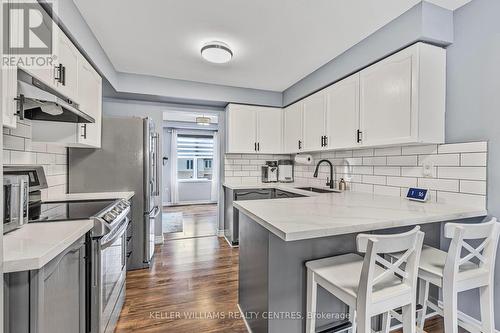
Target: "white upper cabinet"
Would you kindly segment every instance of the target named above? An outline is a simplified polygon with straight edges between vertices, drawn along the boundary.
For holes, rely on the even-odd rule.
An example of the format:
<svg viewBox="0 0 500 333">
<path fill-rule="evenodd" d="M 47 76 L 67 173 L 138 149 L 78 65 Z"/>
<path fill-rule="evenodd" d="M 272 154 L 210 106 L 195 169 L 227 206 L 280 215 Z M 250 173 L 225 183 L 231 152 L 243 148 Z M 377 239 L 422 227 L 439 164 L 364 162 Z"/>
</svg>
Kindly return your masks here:
<svg viewBox="0 0 500 333">
<path fill-rule="evenodd" d="M 268 153 L 270 154 L 282 152 L 282 145 L 283 133 L 282 129 L 283 119 L 283 111 L 279 108 L 258 108 L 257 115 L 257 151 L 260 153 Z"/>
<path fill-rule="evenodd" d="M 1 100 L 1 105 L 3 116 L 3 126 L 14 128 L 17 126 L 17 103 L 15 99 L 17 96 L 17 67 L 0 66 L 1 76 L 1 87 L 2 91 L 0 96 Z M 8 30 L 3 32 L 3 37 L 8 39 L 5 44 L 11 45 L 11 43 L 15 43 L 14 40 L 18 39 L 21 31 L 19 24 L 19 18 L 12 14 L 9 18 L 15 20 L 16 23 L 3 25 Z M 12 1 L 6 1 L 7 7 L 11 5 Z M 7 10 L 9 9 L 4 7 L 3 10 Z M 7 55 L 13 55 L 15 54 L 9 53 Z"/>
<path fill-rule="evenodd" d="M 278 153 L 282 152 L 282 110 L 278 108 L 261 107 L 235 104 L 229 104 L 226 109 L 227 113 L 227 153 Z"/>
<path fill-rule="evenodd" d="M 326 114 L 326 96 L 323 90 L 306 98 L 303 103 L 304 121 L 304 132 L 303 136 L 304 140 L 304 151 L 314 151 L 323 149 L 325 146 L 326 120 L 325 122 Z"/>
<path fill-rule="evenodd" d="M 303 102 L 298 102 L 284 109 L 284 151 L 287 153 L 296 153 L 302 151 L 303 147 Z"/>
<path fill-rule="evenodd" d="M 78 124 L 78 137 L 77 144 L 88 147 L 101 148 L 101 131 L 102 125 L 101 121 L 102 115 L 102 78 L 87 61 L 81 54 L 78 64 L 78 86 L 79 106 L 82 111 L 90 115 L 95 119 L 95 123 Z"/>
<path fill-rule="evenodd" d="M 417 43 L 367 68 L 360 72 L 360 139 L 362 146 L 371 146 L 416 143 L 444 143 L 445 90 L 446 80 L 445 62 L 446 58 L 444 49 L 421 43 Z"/>
<path fill-rule="evenodd" d="M 226 108 L 227 136 L 227 153 L 255 153 L 257 149 L 257 113 L 254 106 L 231 104 Z"/>
<path fill-rule="evenodd" d="M 357 146 L 357 131 L 359 127 L 359 74 L 355 74 L 325 89 L 325 93 L 327 100 L 327 106 L 326 119 L 327 131 L 326 140 L 327 148 L 332 149 L 342 149 L 351 148 Z"/>
<path fill-rule="evenodd" d="M 57 34 L 56 49 L 56 61 L 54 75 L 55 86 L 58 91 L 65 96 L 74 101 L 79 102 L 78 93 L 78 65 L 80 54 L 78 50 L 64 33 L 60 29 Z M 53 29 L 59 29 L 56 25 Z"/>
</svg>

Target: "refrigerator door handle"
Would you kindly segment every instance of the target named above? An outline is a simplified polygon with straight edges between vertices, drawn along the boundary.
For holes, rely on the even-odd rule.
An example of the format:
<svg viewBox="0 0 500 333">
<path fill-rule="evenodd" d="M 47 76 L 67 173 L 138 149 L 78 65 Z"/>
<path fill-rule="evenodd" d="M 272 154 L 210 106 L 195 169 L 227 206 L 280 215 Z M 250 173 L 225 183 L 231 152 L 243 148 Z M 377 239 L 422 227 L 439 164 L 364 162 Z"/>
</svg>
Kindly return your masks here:
<svg viewBox="0 0 500 333">
<path fill-rule="evenodd" d="M 159 173 L 160 172 L 159 167 L 159 163 L 158 159 L 159 155 L 159 135 L 160 134 L 156 133 L 153 135 L 154 141 L 154 151 L 155 149 L 154 156 L 154 161 L 153 161 L 155 168 L 154 177 L 155 189 L 153 195 L 155 196 L 159 196 L 160 194 Z"/>
</svg>

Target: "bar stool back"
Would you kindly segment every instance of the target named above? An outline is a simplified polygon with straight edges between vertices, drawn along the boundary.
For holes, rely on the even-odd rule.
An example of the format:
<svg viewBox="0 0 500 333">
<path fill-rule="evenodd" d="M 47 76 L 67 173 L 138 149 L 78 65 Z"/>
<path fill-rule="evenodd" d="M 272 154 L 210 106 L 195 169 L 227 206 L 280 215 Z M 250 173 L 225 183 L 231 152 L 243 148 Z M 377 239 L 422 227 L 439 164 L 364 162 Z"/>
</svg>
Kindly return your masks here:
<svg viewBox="0 0 500 333">
<path fill-rule="evenodd" d="M 443 292 L 443 309 L 446 332 L 458 332 L 457 307 L 457 293 L 471 289 L 480 288 L 480 299 L 482 332 L 494 332 L 494 297 L 493 293 L 494 279 L 494 271 L 500 227 L 495 217 L 488 222 L 479 224 L 466 224 L 448 223 L 445 227 L 445 237 L 452 239 L 443 270 L 443 281 L 441 285 Z M 473 246 L 468 242 L 474 240 L 480 242 L 478 246 Z"/>
<path fill-rule="evenodd" d="M 315 318 L 309 315 L 316 313 L 316 301 L 317 285 L 321 286 L 349 306 L 352 328 L 352 332 L 366 333 L 371 332 L 371 318 L 376 315 L 383 314 L 393 309 L 403 307 L 403 324 L 405 332 L 415 332 L 416 289 L 418 265 L 424 236 L 419 227 L 405 233 L 389 235 L 361 234 L 357 236 L 357 245 L 358 251 L 365 254 L 364 258 L 356 254 L 349 254 L 311 261 L 306 263 L 308 270 L 308 280 L 306 332 L 310 333 L 315 332 Z M 385 259 L 384 255 L 397 252 L 403 253 L 401 257 L 393 263 Z"/>
<path fill-rule="evenodd" d="M 494 217 L 488 222 L 473 224 L 447 223 L 444 229 L 444 236 L 452 239 L 447 253 L 439 249 L 428 246 L 423 247 L 419 265 L 419 303 L 423 306 L 418 316 L 417 325 L 419 331 L 423 332 L 426 317 L 438 314 L 444 317 L 445 331 L 449 333 L 458 333 L 458 293 L 469 290 L 480 288 L 481 327 L 472 327 L 467 323 L 462 322 L 461 326 L 470 331 L 494 332 L 494 296 L 493 292 L 495 263 L 500 232 L 500 225 Z M 442 306 L 429 300 L 429 289 L 430 283 L 442 289 Z M 385 316 L 384 332 L 389 333 L 391 316 L 399 321 L 403 320 L 396 311 L 390 311 L 390 315 Z M 399 260 L 400 254 L 395 254 L 392 260 Z M 428 309 L 433 310 L 428 314 Z"/>
</svg>

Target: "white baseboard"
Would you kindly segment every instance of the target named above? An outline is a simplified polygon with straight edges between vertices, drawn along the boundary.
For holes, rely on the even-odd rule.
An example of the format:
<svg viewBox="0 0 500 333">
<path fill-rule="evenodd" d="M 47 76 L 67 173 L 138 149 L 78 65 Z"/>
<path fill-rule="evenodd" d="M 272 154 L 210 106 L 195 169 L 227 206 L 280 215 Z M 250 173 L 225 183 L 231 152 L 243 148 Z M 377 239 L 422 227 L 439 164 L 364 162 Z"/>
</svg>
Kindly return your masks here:
<svg viewBox="0 0 500 333">
<path fill-rule="evenodd" d="M 155 243 L 156 245 L 160 245 L 164 243 L 164 237 L 162 236 L 155 236 Z"/>
<path fill-rule="evenodd" d="M 253 333 L 249 325 L 239 304 L 237 304 L 238 309 L 241 315 L 243 320 L 248 333 Z"/>
<path fill-rule="evenodd" d="M 217 233 L 217 236 L 220 237 L 224 237 L 225 233 L 224 229 L 221 230 L 220 228 Z"/>
</svg>

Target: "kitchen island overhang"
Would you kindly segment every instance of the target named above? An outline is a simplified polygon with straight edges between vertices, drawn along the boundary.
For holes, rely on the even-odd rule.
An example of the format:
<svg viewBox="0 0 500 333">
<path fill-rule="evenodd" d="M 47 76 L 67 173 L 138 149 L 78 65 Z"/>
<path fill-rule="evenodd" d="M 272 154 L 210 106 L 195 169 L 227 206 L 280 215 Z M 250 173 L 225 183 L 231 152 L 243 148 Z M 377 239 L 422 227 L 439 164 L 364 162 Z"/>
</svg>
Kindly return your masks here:
<svg viewBox="0 0 500 333">
<path fill-rule="evenodd" d="M 479 222 L 487 214 L 486 209 L 475 207 L 462 207 L 433 203 L 424 204 L 409 202 L 402 198 L 382 196 L 370 194 L 348 192 L 307 198 L 297 198 L 268 201 L 264 200 L 235 202 L 233 206 L 239 210 L 240 226 L 239 306 L 252 332 L 304 332 L 305 325 L 306 307 L 306 261 L 348 253 L 356 251 L 356 237 L 358 233 L 393 233 L 406 231 L 418 224 L 426 234 L 424 243 L 439 248 L 443 242 L 441 229 L 444 221 Z M 318 293 L 317 327 L 326 328 L 333 324 L 342 322 L 346 319 L 347 309 L 343 303 L 326 292 L 320 289 Z"/>
</svg>

